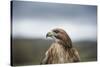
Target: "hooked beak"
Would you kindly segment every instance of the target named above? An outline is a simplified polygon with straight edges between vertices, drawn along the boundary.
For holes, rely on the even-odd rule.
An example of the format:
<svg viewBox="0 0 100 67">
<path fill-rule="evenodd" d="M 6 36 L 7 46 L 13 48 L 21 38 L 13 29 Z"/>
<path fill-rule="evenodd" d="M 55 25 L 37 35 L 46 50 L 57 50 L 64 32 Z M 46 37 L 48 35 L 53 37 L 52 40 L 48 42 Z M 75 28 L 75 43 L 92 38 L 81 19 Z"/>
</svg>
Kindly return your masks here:
<svg viewBox="0 0 100 67">
<path fill-rule="evenodd" d="M 49 37 L 51 37 L 57 35 L 53 32 L 49 32 L 46 34 L 46 38 Z"/>
</svg>

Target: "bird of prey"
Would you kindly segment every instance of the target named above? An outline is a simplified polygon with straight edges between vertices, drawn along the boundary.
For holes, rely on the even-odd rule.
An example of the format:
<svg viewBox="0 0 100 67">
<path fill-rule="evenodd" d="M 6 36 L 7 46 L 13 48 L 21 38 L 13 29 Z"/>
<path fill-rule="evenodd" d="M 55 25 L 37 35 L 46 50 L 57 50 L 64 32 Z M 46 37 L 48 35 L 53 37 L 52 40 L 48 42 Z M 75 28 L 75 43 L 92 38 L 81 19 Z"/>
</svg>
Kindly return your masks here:
<svg viewBox="0 0 100 67">
<path fill-rule="evenodd" d="M 69 36 L 68 35 L 63 29 L 59 28 L 56 28 L 54 29 L 50 32 L 47 33 L 46 37 L 50 37 L 54 39 L 54 41 L 51 45 L 49 49 L 46 51 L 45 56 L 41 63 L 42 64 L 53 64 L 64 63 L 79 62 L 80 61 L 80 57 L 78 51 L 73 47 L 72 42 Z"/>
</svg>

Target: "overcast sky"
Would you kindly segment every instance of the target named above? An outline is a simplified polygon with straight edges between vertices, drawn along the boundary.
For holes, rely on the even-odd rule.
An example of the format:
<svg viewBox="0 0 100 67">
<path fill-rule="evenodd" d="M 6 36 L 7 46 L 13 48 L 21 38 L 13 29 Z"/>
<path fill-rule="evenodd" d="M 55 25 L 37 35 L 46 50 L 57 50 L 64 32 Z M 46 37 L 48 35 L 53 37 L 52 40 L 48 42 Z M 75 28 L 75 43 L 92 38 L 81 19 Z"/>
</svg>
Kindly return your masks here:
<svg viewBox="0 0 100 67">
<path fill-rule="evenodd" d="M 13 8 L 12 22 L 13 27 L 12 27 L 13 29 L 12 34 L 13 32 L 13 37 L 18 37 L 35 38 L 45 38 L 46 33 L 52 29 L 58 27 L 63 28 L 68 33 L 72 40 L 80 40 L 84 39 L 85 41 L 85 39 L 92 40 L 96 40 L 97 32 L 97 8 L 96 6 L 82 5 L 66 4 L 49 3 L 37 2 L 32 2 L 18 1 L 14 1 L 13 4 L 12 8 Z"/>
</svg>

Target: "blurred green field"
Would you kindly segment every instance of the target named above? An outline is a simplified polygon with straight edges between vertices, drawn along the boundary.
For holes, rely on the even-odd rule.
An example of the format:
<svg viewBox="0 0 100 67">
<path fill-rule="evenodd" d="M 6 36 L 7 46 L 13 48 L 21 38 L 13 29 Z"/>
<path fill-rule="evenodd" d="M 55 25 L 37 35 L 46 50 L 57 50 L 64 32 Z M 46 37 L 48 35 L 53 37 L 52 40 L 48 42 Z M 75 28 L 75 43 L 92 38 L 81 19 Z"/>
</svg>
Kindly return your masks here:
<svg viewBox="0 0 100 67">
<path fill-rule="evenodd" d="M 31 39 L 19 38 L 16 38 L 12 39 L 12 45 L 11 50 L 12 48 L 12 57 L 11 55 L 12 59 L 11 58 L 12 65 L 16 66 L 23 65 L 36 65 L 40 64 L 40 62 L 44 55 L 46 50 L 51 46 L 49 45 L 53 42 L 51 40 L 39 39 Z M 89 41 L 85 40 L 87 41 L 81 41 L 73 42 L 73 46 L 76 47 L 79 52 L 81 58 L 81 62 L 96 61 L 97 61 L 97 42 L 95 41 Z"/>
</svg>

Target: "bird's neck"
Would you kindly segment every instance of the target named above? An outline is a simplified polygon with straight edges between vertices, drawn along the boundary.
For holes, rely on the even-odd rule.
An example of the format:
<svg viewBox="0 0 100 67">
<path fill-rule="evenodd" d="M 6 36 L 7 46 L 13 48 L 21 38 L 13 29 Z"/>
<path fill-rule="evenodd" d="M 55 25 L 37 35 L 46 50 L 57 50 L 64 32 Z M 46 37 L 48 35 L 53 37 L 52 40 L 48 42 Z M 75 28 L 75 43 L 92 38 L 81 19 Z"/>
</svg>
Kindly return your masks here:
<svg viewBox="0 0 100 67">
<path fill-rule="evenodd" d="M 58 43 L 64 47 L 65 49 L 72 48 L 72 42 L 70 38 L 66 39 L 67 38 L 63 39 L 57 39 L 56 37 L 52 37 L 55 43 Z"/>
<path fill-rule="evenodd" d="M 54 42 L 57 43 L 60 41 L 60 40 L 55 37 L 52 37 Z"/>
<path fill-rule="evenodd" d="M 69 41 L 65 41 L 65 42 L 61 40 L 57 40 L 59 41 L 55 41 L 64 47 L 66 49 L 71 49 L 72 47 L 72 43 Z"/>
</svg>

